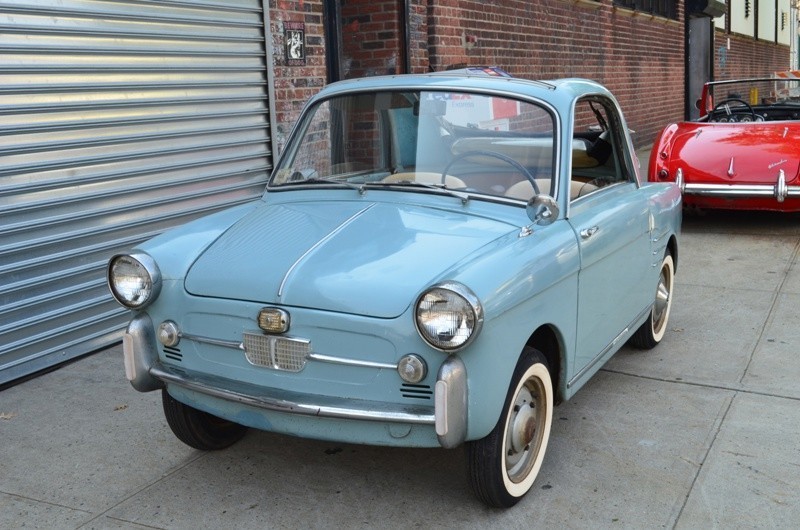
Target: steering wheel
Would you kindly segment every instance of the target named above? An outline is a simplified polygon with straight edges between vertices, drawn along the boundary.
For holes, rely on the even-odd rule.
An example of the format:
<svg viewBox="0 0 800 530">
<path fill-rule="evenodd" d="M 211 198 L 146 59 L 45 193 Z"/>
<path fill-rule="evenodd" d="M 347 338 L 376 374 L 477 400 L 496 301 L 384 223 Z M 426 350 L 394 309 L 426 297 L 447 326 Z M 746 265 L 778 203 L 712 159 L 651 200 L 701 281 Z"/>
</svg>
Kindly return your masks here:
<svg viewBox="0 0 800 530">
<path fill-rule="evenodd" d="M 441 178 L 443 185 L 451 167 L 460 160 L 474 156 L 483 156 L 495 158 L 505 162 L 512 166 L 516 169 L 528 179 L 532 185 L 535 194 L 539 194 L 540 192 L 534 177 L 530 171 L 521 164 L 512 158 L 504 154 L 491 151 L 475 150 L 464 152 L 454 156 L 444 169 Z"/>
<path fill-rule="evenodd" d="M 709 115 L 709 121 L 719 121 L 713 117 L 717 114 L 723 115 L 723 107 L 724 109 L 724 115 L 728 116 L 732 116 L 735 114 L 730 107 L 730 103 L 736 103 L 750 114 L 751 118 L 749 119 L 742 119 L 741 121 L 757 121 L 758 117 L 749 103 L 739 98 L 728 98 L 715 105 L 715 106 Z M 726 121 L 732 121 L 727 118 Z M 733 121 L 739 121 L 741 120 L 731 120 Z"/>
</svg>

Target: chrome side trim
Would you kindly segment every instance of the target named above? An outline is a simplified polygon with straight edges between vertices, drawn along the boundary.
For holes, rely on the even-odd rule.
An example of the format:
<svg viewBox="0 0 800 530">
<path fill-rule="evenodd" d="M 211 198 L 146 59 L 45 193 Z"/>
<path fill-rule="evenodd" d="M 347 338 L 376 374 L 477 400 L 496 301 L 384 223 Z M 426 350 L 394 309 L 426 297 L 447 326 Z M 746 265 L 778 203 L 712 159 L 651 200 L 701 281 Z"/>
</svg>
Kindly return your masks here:
<svg viewBox="0 0 800 530">
<path fill-rule="evenodd" d="M 377 421 L 431 425 L 435 424 L 434 408 L 427 406 L 411 405 L 302 394 L 193 372 L 158 363 L 149 370 L 152 376 L 165 383 L 179 386 L 206 395 L 267 410 L 285 413 L 341 419 Z"/>
<path fill-rule="evenodd" d="M 374 204 L 370 204 L 370 205 L 357 212 L 313 245 L 292 264 L 287 271 L 279 287 L 277 295 L 280 300 L 282 296 L 285 285 L 295 268 L 310 254 L 317 248 L 329 240 L 344 229 L 347 226 L 374 206 Z"/>
<path fill-rule="evenodd" d="M 639 313 L 635 319 L 621 332 L 598 354 L 574 376 L 569 381 L 566 388 L 570 388 L 599 362 L 604 359 L 608 352 L 615 348 L 615 347 L 622 337 L 626 335 L 633 326 L 652 310 L 653 304 L 651 304 L 646 309 Z"/>
</svg>

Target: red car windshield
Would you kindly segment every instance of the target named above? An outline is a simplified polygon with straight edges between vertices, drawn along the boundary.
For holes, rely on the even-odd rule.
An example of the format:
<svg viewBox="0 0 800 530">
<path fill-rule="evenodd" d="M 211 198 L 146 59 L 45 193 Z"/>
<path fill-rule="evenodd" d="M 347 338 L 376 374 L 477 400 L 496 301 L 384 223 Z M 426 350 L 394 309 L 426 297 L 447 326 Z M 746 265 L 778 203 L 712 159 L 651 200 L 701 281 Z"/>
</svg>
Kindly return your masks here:
<svg viewBox="0 0 800 530">
<path fill-rule="evenodd" d="M 701 115 L 704 116 L 725 105 L 732 106 L 749 106 L 753 108 L 755 113 L 767 121 L 782 119 L 800 119 L 800 114 L 796 115 L 781 113 L 768 114 L 770 110 L 776 110 L 781 107 L 800 107 L 800 79 L 792 78 L 771 77 L 750 79 L 712 82 L 707 84 L 704 91 L 704 100 L 700 104 Z"/>
</svg>

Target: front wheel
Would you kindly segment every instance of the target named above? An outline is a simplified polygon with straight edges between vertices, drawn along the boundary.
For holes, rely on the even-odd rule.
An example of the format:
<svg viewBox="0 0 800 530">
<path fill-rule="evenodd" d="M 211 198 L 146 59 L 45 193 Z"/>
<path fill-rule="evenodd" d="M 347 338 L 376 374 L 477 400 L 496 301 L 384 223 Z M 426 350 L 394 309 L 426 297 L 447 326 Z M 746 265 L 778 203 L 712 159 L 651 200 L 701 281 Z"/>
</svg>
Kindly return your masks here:
<svg viewBox="0 0 800 530">
<path fill-rule="evenodd" d="M 548 443 L 552 421 L 553 407 L 553 387 L 546 360 L 540 352 L 531 348 L 526 348 L 515 369 L 502 414 L 493 430 L 485 438 L 467 443 L 467 463 L 470 485 L 478 498 L 491 507 L 505 508 L 513 506 L 530 490 L 541 466 Z"/>
<path fill-rule="evenodd" d="M 179 402 L 169 395 L 166 389 L 162 389 L 162 400 L 165 417 L 169 426 L 178 439 L 191 447 L 201 450 L 217 450 L 226 448 L 238 441 L 246 434 L 247 427 L 212 415 Z"/>
<path fill-rule="evenodd" d="M 663 259 L 654 301 L 649 317 L 631 337 L 630 343 L 637 348 L 650 349 L 656 346 L 664 337 L 667 327 L 672 301 L 672 296 L 674 284 L 674 261 L 668 250 Z"/>
</svg>

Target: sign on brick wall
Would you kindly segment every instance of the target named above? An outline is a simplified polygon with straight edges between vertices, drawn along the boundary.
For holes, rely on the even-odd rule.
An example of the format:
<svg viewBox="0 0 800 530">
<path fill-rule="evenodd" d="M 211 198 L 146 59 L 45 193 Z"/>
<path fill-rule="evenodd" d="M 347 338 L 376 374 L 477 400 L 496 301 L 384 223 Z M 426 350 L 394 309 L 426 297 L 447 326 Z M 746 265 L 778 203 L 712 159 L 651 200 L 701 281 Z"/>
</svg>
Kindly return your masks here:
<svg viewBox="0 0 800 530">
<path fill-rule="evenodd" d="M 284 22 L 284 37 L 286 66 L 306 66 L 305 36 L 305 23 L 301 22 Z"/>
</svg>

